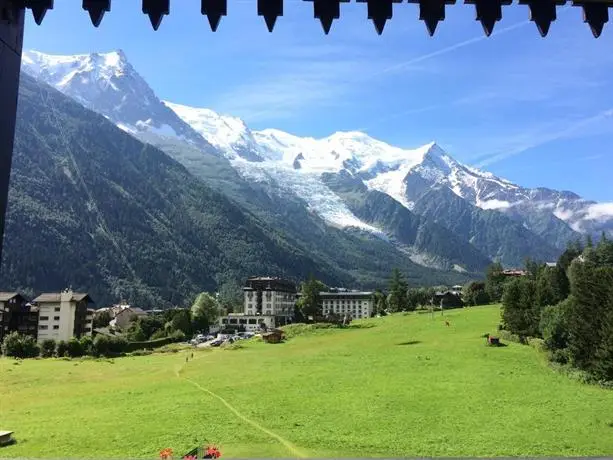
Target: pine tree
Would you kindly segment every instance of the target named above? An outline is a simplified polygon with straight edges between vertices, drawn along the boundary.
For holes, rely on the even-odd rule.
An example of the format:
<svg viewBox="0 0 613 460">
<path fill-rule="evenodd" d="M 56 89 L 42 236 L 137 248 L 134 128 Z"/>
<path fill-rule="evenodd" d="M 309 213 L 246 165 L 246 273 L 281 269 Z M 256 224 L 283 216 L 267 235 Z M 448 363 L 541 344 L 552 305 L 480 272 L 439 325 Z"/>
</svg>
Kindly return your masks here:
<svg viewBox="0 0 613 460">
<path fill-rule="evenodd" d="M 586 371 L 594 370 L 596 351 L 601 341 L 602 302 L 606 297 L 608 288 L 599 279 L 601 269 L 590 264 L 578 261 L 574 261 L 570 268 L 571 293 L 577 301 L 572 304 L 569 314 L 569 351 L 575 366 Z"/>
<path fill-rule="evenodd" d="M 408 284 L 407 284 L 398 268 L 393 268 L 389 286 L 388 305 L 392 311 L 404 311 L 407 307 L 407 298 Z"/>
<path fill-rule="evenodd" d="M 502 298 L 505 280 L 505 277 L 503 273 L 503 267 L 501 263 L 497 262 L 488 266 L 486 273 L 486 279 L 485 288 L 491 302 L 499 302 Z"/>
</svg>

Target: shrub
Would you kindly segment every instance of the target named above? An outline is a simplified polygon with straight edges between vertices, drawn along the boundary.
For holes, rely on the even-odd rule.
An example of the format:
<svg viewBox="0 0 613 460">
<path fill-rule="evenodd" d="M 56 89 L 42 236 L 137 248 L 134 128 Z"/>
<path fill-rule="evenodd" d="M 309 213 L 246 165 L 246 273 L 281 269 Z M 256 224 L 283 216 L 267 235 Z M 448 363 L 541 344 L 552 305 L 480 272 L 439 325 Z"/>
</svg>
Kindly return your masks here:
<svg viewBox="0 0 613 460">
<path fill-rule="evenodd" d="M 127 350 L 128 346 L 128 341 L 123 337 L 112 337 L 109 342 L 109 350 L 111 354 L 119 355 L 123 353 Z"/>
<path fill-rule="evenodd" d="M 56 345 L 55 341 L 52 339 L 47 339 L 42 342 L 41 347 L 41 356 L 44 358 L 48 358 L 53 357 L 55 353 Z"/>
<path fill-rule="evenodd" d="M 91 336 L 82 336 L 80 339 L 83 355 L 92 355 L 93 353 L 93 340 Z"/>
<path fill-rule="evenodd" d="M 563 349 L 568 346 L 568 309 L 573 301 L 571 297 L 555 306 L 549 306 L 545 307 L 541 314 L 541 318 L 539 328 L 546 345 L 549 350 Z"/>
<path fill-rule="evenodd" d="M 175 342 L 182 342 L 186 340 L 186 336 L 184 332 L 180 330 L 175 330 L 170 336 L 171 340 Z"/>
<path fill-rule="evenodd" d="M 16 332 L 12 332 L 5 337 L 2 343 L 2 355 L 23 359 L 37 357 L 40 353 L 40 348 L 33 337 L 22 335 Z"/>
<path fill-rule="evenodd" d="M 61 358 L 67 356 L 68 352 L 68 345 L 66 341 L 60 340 L 62 341 L 57 342 L 56 349 L 56 356 Z"/>
<path fill-rule="evenodd" d="M 561 364 L 568 364 L 570 360 L 570 358 L 569 353 L 567 349 L 553 349 L 555 350 L 551 350 L 549 356 L 551 361 Z"/>
<path fill-rule="evenodd" d="M 72 358 L 77 357 L 81 357 L 83 354 L 83 348 L 81 343 L 78 339 L 73 337 L 68 341 L 67 346 L 67 355 Z"/>
<path fill-rule="evenodd" d="M 109 352 L 109 347 L 110 337 L 103 335 L 97 335 L 93 341 L 92 354 L 95 356 L 107 356 Z"/>
<path fill-rule="evenodd" d="M 161 339 L 167 337 L 166 332 L 162 329 L 160 329 L 156 331 L 151 335 L 150 340 L 156 340 Z"/>
<path fill-rule="evenodd" d="M 503 339 L 509 341 L 522 344 L 526 344 L 527 342 L 526 338 L 521 336 L 517 334 L 514 334 L 506 330 L 501 330 L 498 335 Z"/>
<path fill-rule="evenodd" d="M 539 351 L 545 351 L 547 348 L 543 339 L 537 338 L 528 338 L 527 341 L 528 345 L 535 349 Z"/>
</svg>

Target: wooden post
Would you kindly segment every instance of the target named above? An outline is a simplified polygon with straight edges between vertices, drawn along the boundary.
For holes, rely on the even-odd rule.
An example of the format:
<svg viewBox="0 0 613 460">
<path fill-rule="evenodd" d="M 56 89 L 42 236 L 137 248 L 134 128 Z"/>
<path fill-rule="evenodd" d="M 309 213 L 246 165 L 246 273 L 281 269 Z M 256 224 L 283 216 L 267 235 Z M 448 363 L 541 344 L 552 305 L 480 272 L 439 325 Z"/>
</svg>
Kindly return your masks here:
<svg viewBox="0 0 613 460">
<path fill-rule="evenodd" d="M 6 6 L 6 2 L 0 0 L 0 260 L 1 260 L 10 175 L 14 141 L 19 81 L 23 41 L 24 21 L 24 10 Z"/>
</svg>

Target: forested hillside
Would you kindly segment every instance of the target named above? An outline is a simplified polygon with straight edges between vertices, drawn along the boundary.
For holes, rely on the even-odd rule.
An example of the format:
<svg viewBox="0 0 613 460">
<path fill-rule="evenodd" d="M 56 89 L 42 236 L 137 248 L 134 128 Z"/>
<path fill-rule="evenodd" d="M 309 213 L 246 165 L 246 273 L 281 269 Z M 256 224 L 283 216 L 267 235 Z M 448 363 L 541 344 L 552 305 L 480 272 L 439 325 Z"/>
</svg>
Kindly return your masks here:
<svg viewBox="0 0 613 460">
<path fill-rule="evenodd" d="M 270 226 L 260 215 L 252 214 L 189 173 L 184 167 L 156 148 L 140 142 L 111 123 L 48 86 L 24 75 L 22 79 L 1 283 L 4 289 L 21 289 L 27 292 L 56 291 L 68 286 L 90 292 L 99 305 L 124 297 L 143 306 L 180 304 L 190 300 L 195 293 L 215 289 L 226 280 L 240 280 L 253 274 L 267 274 L 302 279 L 312 273 L 331 285 L 373 286 L 384 283 L 391 265 L 401 267 L 413 283 L 456 282 L 466 276 L 427 269 L 414 264 L 388 243 L 369 235 L 347 233 L 310 223 L 310 246 L 285 235 L 282 228 Z M 306 212 L 297 206 L 295 214 L 290 207 L 284 207 L 274 219 L 294 228 L 307 221 L 299 216 Z M 325 236 L 325 244 L 316 249 L 314 242 Z M 263 196 L 258 199 L 274 201 L 274 197 Z"/>
</svg>

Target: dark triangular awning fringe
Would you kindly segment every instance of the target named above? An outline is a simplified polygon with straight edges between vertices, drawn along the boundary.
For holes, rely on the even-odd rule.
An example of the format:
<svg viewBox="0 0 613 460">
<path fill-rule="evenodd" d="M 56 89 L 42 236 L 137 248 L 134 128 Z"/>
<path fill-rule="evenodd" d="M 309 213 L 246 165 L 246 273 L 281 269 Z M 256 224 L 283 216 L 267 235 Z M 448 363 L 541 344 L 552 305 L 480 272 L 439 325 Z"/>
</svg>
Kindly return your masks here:
<svg viewBox="0 0 613 460">
<path fill-rule="evenodd" d="M 589 26 L 595 38 L 599 37 L 609 19 L 608 9 L 613 5 L 613 0 L 518 0 L 515 4 L 528 10 L 530 20 L 535 24 L 538 31 L 543 37 L 547 36 L 551 25 L 556 19 L 556 8 L 568 4 L 582 9 L 584 21 Z M 426 26 L 429 35 L 434 36 L 438 23 L 445 20 L 445 10 L 447 6 L 456 4 L 456 0 L 352 0 L 361 3 L 366 3 L 365 17 L 374 23 L 377 34 L 382 35 L 386 22 L 393 19 L 394 8 L 418 7 L 418 17 Z M 489 36 L 493 33 L 495 25 L 504 18 L 504 10 L 512 4 L 512 0 L 465 0 L 459 4 L 471 5 L 475 8 L 476 18 L 482 24 L 485 35 Z M 53 9 L 54 0 L 0 0 L 0 16 L 6 20 L 16 16 L 14 12 L 26 8 L 31 10 L 36 23 L 40 25 L 44 20 L 48 11 Z M 342 19 L 340 3 L 347 3 L 351 0 L 305 0 L 314 4 L 314 18 L 320 21 L 324 32 L 327 36 L 334 21 Z M 269 31 L 273 31 L 279 17 L 283 16 L 283 0 L 253 0 L 257 15 L 262 16 Z M 142 11 L 149 17 L 154 31 L 159 28 L 163 18 L 170 13 L 171 0 L 142 0 Z M 216 31 L 222 18 L 227 15 L 227 0 L 201 0 L 201 14 L 206 15 L 212 31 Z M 82 0 L 82 6 L 89 14 L 94 27 L 98 27 L 106 13 L 111 11 L 111 0 Z M 394 2 L 400 5 L 393 6 Z"/>
</svg>

